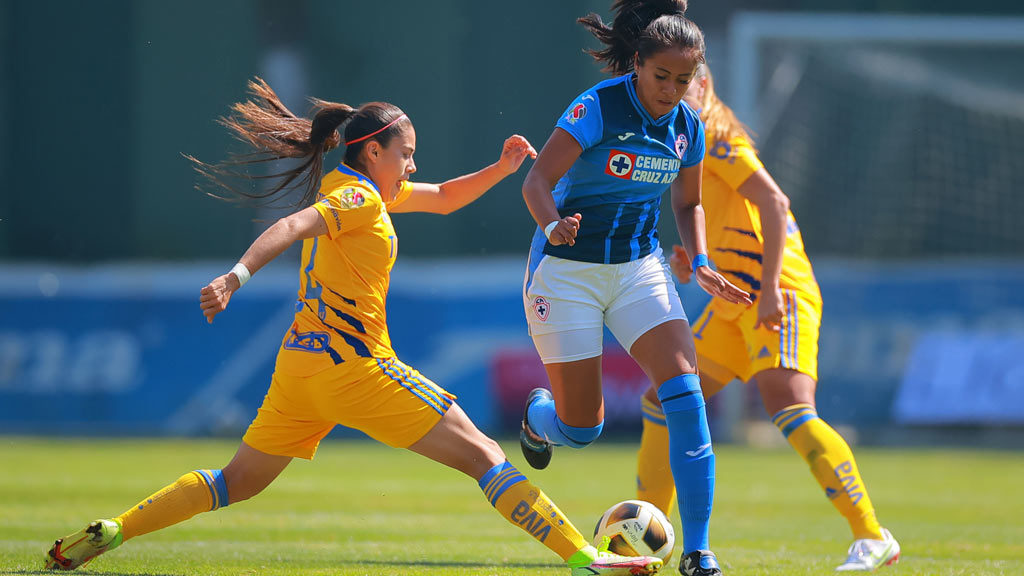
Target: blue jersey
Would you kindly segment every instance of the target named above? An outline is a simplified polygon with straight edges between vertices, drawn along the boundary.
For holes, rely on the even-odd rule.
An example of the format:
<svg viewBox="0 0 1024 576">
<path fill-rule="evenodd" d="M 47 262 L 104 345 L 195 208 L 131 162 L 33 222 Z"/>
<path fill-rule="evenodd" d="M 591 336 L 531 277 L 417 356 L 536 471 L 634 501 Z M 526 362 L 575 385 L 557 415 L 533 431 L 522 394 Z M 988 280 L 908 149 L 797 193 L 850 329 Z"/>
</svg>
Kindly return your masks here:
<svg viewBox="0 0 1024 576">
<path fill-rule="evenodd" d="M 556 124 L 572 136 L 583 149 L 580 156 L 553 189 L 553 197 L 561 218 L 580 212 L 582 220 L 574 246 L 564 245 L 554 246 L 547 242 L 542 230 L 538 228 L 531 247 L 531 265 L 536 266 L 541 253 L 570 260 L 610 264 L 633 261 L 648 255 L 658 247 L 657 228 L 661 198 L 682 168 L 697 165 L 703 160 L 705 151 L 704 129 L 697 114 L 682 102 L 669 113 L 657 119 L 651 117 L 639 101 L 634 84 L 635 73 L 600 82 L 576 98 Z"/>
</svg>

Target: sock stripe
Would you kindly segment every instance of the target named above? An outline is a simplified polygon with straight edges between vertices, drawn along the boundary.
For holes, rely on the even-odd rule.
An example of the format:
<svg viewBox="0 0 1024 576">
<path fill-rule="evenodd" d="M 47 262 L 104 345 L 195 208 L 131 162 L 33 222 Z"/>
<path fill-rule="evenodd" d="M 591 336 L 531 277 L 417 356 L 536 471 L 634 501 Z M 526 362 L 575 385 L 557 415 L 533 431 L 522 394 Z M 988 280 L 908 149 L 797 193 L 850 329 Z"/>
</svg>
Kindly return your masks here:
<svg viewBox="0 0 1024 576">
<path fill-rule="evenodd" d="M 666 398 L 661 399 L 663 407 L 667 403 L 672 401 L 678 399 L 696 394 L 700 390 L 690 390 L 685 392 L 673 395 Z"/>
<path fill-rule="evenodd" d="M 778 412 L 772 419 L 773 423 L 779 428 L 784 437 L 788 439 L 789 435 L 798 428 L 808 421 L 819 418 L 814 407 L 808 404 L 798 404 L 786 408 Z"/>
<path fill-rule="evenodd" d="M 519 472 L 511 463 L 505 462 L 503 468 L 499 474 L 489 481 L 484 489 L 485 496 L 493 506 L 495 505 L 500 496 L 512 486 L 521 482 L 526 481 L 526 477 Z"/>
<path fill-rule="evenodd" d="M 226 483 L 221 469 L 217 469 L 211 471 L 219 501 L 219 507 L 225 507 L 229 505 L 228 493 Z"/>
<path fill-rule="evenodd" d="M 642 414 L 642 418 L 646 421 L 660 426 L 667 427 L 667 419 L 663 416 L 659 418 L 648 413 L 645 410 Z"/>
<path fill-rule="evenodd" d="M 788 414 L 779 419 L 775 424 L 779 428 L 784 428 L 788 426 L 796 419 L 809 414 L 816 415 L 816 411 L 812 409 L 803 409 Z"/>
<path fill-rule="evenodd" d="M 210 511 L 216 510 L 220 506 L 218 493 L 214 485 L 215 484 L 213 479 L 208 470 L 196 470 L 192 472 L 199 474 L 204 481 L 210 493 L 212 505 Z"/>
<path fill-rule="evenodd" d="M 771 421 L 777 426 L 782 425 L 782 420 L 808 410 L 817 412 L 813 405 L 806 403 L 801 403 L 785 407 L 772 416 Z"/>
</svg>

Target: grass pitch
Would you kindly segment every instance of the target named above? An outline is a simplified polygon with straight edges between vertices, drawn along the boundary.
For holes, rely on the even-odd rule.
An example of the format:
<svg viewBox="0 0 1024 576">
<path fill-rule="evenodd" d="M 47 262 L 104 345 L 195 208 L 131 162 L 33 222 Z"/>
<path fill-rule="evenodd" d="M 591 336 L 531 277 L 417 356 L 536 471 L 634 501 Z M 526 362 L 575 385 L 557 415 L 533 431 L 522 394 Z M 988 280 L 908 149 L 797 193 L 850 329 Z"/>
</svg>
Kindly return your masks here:
<svg viewBox="0 0 1024 576">
<path fill-rule="evenodd" d="M 495 513 L 472 480 L 413 454 L 366 441 L 327 441 L 314 462 L 295 461 L 267 491 L 253 499 L 134 540 L 95 561 L 79 573 L 165 575 L 431 575 L 567 575 L 559 559 Z M 1024 575 L 1024 452 L 857 449 L 855 454 L 881 519 L 903 544 L 903 561 L 881 572 L 895 575 Z M 114 516 L 190 469 L 222 467 L 231 458 L 238 441 L 202 440 L 66 440 L 0 437 L 0 574 L 39 574 L 44 552 L 54 540 L 96 518 Z M 719 446 L 712 542 L 727 576 L 828 574 L 844 559 L 849 537 L 847 526 L 824 497 L 798 455 L 786 449 L 765 451 Z M 550 470 L 530 471 L 513 443 L 503 445 L 511 460 L 542 487 L 586 535 L 607 506 L 633 496 L 635 445 L 601 442 L 582 451 L 559 450 Z M 677 574 L 678 551 L 664 574 Z"/>
</svg>

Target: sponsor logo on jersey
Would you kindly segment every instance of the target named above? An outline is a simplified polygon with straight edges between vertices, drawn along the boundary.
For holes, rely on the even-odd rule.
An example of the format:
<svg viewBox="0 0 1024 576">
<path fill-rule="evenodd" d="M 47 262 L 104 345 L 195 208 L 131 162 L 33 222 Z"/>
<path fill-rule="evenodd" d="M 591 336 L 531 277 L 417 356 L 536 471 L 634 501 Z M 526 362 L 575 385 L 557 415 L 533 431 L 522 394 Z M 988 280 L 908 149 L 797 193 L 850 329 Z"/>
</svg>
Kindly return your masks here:
<svg viewBox="0 0 1024 576">
<path fill-rule="evenodd" d="M 533 301 L 533 308 L 536 315 L 540 321 L 544 322 L 548 317 L 550 310 L 550 306 L 547 300 L 541 296 L 537 296 Z"/>
<path fill-rule="evenodd" d="M 347 188 L 341 192 L 341 204 L 346 208 L 357 208 L 365 204 L 365 198 L 361 192 L 353 188 Z"/>
<path fill-rule="evenodd" d="M 671 184 L 678 174 L 681 164 L 679 159 L 667 157 L 638 155 L 620 150 L 612 149 L 607 160 L 605 173 L 613 177 L 636 182 L 666 184 Z"/>
<path fill-rule="evenodd" d="M 284 344 L 284 348 L 294 350 L 316 353 L 322 353 L 325 351 L 330 339 L 329 335 L 324 332 L 298 332 L 292 331 Z"/>
<path fill-rule="evenodd" d="M 624 141 L 635 135 L 635 133 L 631 132 L 625 132 L 624 134 L 620 135 L 617 136 L 620 141 Z"/>
<path fill-rule="evenodd" d="M 685 153 L 688 146 L 688 140 L 685 134 L 679 134 L 676 139 L 675 144 L 675 149 L 678 157 L 682 159 Z"/>
<path fill-rule="evenodd" d="M 582 103 L 578 103 L 569 111 L 566 117 L 566 121 L 570 124 L 574 125 L 578 121 L 586 116 L 587 112 L 587 107 Z"/>
</svg>

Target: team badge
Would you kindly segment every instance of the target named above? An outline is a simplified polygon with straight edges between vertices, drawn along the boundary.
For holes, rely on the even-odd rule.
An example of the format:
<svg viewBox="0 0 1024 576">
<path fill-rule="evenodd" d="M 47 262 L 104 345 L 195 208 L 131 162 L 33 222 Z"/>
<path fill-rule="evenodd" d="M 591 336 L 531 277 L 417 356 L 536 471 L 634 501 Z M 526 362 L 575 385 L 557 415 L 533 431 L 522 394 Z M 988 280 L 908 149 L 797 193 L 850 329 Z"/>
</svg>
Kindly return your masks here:
<svg viewBox="0 0 1024 576">
<path fill-rule="evenodd" d="M 550 310 L 550 306 L 547 300 L 543 296 L 538 296 L 533 301 L 533 308 L 535 313 L 539 320 L 543 322 L 547 319 Z"/>
<path fill-rule="evenodd" d="M 637 155 L 613 149 L 610 152 L 605 171 L 606 174 L 619 178 L 626 179 L 630 179 L 631 175 L 636 164 Z"/>
<path fill-rule="evenodd" d="M 578 121 L 586 116 L 587 112 L 586 106 L 582 103 L 578 103 L 570 110 L 566 117 L 566 121 L 570 124 L 574 125 Z"/>
<path fill-rule="evenodd" d="M 679 158 L 682 159 L 688 146 L 688 140 L 685 134 L 679 134 L 675 142 L 675 149 Z"/>
<path fill-rule="evenodd" d="M 344 208 L 358 208 L 365 204 L 365 198 L 361 192 L 353 188 L 347 188 L 341 192 L 341 203 Z"/>
</svg>

